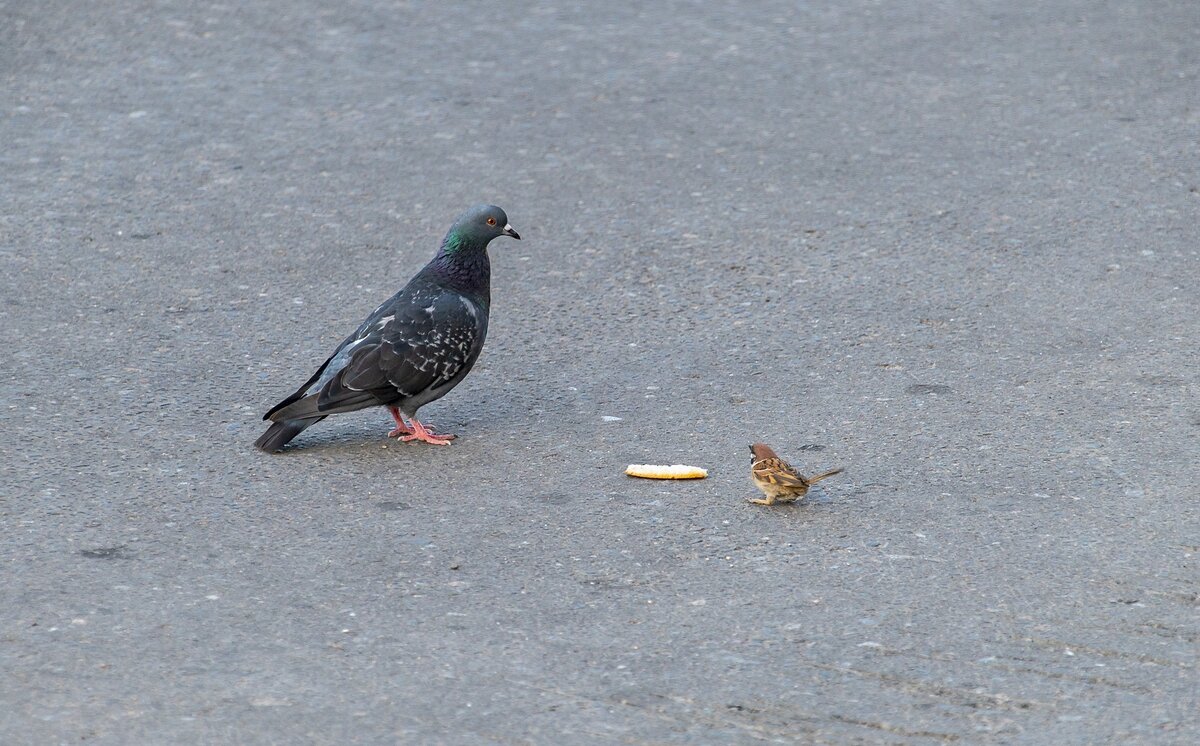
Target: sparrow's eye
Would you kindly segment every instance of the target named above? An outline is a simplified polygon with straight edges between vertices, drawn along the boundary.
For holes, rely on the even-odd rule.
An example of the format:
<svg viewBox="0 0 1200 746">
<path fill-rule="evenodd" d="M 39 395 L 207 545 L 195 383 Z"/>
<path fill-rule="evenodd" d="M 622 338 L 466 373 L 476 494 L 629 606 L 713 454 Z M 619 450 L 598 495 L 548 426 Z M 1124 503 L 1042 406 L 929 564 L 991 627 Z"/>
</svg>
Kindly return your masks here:
<svg viewBox="0 0 1200 746">
<path fill-rule="evenodd" d="M 490 226 L 495 226 L 497 222 L 495 218 L 493 217 L 488 217 L 486 222 Z"/>
</svg>

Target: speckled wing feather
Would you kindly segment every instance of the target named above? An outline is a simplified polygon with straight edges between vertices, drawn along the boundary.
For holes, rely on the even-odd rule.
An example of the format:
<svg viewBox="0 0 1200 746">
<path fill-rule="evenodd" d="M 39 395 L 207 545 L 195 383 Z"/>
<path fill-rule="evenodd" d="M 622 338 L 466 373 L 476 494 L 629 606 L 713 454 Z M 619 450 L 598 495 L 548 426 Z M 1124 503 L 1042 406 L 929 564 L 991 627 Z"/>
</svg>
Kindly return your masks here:
<svg viewBox="0 0 1200 746">
<path fill-rule="evenodd" d="M 752 468 L 752 475 L 754 479 L 772 485 L 784 487 L 807 487 L 809 483 L 805 478 L 798 474 L 795 469 L 781 459 L 775 458 L 769 458 L 753 463 Z"/>
<path fill-rule="evenodd" d="M 443 393 L 464 377 L 478 357 L 486 329 L 486 318 L 473 302 L 455 293 L 443 290 L 420 289 L 413 292 L 391 307 L 385 307 L 360 328 L 361 336 L 348 342 L 345 351 L 349 355 L 320 385 L 316 410 L 323 412 L 355 405 L 367 395 L 380 404 L 407 400 L 430 400 Z"/>
</svg>

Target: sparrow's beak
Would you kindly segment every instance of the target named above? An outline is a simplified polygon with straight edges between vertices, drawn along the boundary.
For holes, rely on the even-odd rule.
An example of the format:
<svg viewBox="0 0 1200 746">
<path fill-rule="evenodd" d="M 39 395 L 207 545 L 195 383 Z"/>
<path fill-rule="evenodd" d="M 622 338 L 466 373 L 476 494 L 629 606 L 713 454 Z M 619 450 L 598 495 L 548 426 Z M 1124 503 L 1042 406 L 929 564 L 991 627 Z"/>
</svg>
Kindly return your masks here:
<svg viewBox="0 0 1200 746">
<path fill-rule="evenodd" d="M 520 235 L 514 230 L 510 224 L 506 224 L 503 230 L 503 234 L 507 235 L 515 239 L 520 240 Z"/>
</svg>

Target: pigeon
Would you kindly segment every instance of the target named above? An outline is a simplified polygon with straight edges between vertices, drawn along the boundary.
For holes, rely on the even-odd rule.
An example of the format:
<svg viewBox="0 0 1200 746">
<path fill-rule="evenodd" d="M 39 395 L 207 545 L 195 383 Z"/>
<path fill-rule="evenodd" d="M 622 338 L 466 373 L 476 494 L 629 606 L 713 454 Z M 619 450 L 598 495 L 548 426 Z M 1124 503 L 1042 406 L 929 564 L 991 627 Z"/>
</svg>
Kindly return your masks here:
<svg viewBox="0 0 1200 746">
<path fill-rule="evenodd" d="M 307 428 L 330 415 L 376 406 L 387 407 L 397 426 L 387 434 L 407 443 L 414 441 L 447 446 L 455 435 L 435 433 L 416 419 L 418 408 L 447 394 L 468 374 L 482 350 L 488 325 L 490 301 L 490 265 L 486 247 L 492 239 L 505 235 L 520 240 L 501 207 L 480 204 L 465 211 L 452 225 L 435 257 L 398 292 L 376 309 L 334 351 L 303 386 L 268 411 L 263 419 L 272 423 L 254 446 L 273 454 Z"/>
<path fill-rule="evenodd" d="M 804 497 L 813 483 L 842 472 L 841 468 L 828 471 L 812 477 L 805 477 L 775 453 L 771 447 L 764 443 L 758 442 L 749 446 L 752 455 L 751 478 L 755 485 L 765 495 L 765 499 L 750 499 L 749 502 L 768 506 L 777 503 L 790 503 Z"/>
</svg>

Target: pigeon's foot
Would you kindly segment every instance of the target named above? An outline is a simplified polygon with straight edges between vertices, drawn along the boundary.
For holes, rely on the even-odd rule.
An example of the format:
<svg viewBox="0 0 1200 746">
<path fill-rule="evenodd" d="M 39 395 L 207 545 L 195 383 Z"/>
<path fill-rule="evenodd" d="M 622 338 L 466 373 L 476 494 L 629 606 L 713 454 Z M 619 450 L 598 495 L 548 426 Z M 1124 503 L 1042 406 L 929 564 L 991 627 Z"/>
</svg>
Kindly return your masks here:
<svg viewBox="0 0 1200 746">
<path fill-rule="evenodd" d="M 388 433 L 388 438 L 398 438 L 405 435 L 410 435 L 415 431 L 405 422 L 398 407 L 387 407 L 395 422 L 397 427 Z"/>
<path fill-rule="evenodd" d="M 452 434 L 436 434 L 432 432 L 416 419 L 410 419 L 411 432 L 398 438 L 402 442 L 410 442 L 417 441 L 437 445 L 450 445 L 450 441 L 457 437 Z"/>
</svg>

